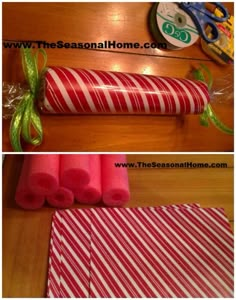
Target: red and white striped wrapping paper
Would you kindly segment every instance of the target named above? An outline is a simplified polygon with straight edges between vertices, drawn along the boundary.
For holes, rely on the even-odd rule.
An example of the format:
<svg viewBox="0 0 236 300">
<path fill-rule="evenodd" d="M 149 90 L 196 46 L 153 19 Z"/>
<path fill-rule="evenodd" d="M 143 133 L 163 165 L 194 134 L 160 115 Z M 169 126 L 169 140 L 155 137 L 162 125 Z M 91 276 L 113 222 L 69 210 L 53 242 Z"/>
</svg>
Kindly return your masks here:
<svg viewBox="0 0 236 300">
<path fill-rule="evenodd" d="M 50 251 L 50 259 L 48 285 L 48 297 L 55 297 L 205 297 L 233 297 L 233 238 L 228 221 L 222 209 L 203 209 L 195 206 L 187 207 L 151 208 L 101 208 L 81 210 L 64 211 L 59 214 L 64 216 L 64 233 L 57 231 L 58 237 L 54 233 L 56 217 L 53 221 L 51 246 L 56 236 L 55 245 L 57 251 Z M 68 235 L 73 230 L 74 235 L 61 244 L 62 259 L 57 248 L 58 241 L 64 241 L 64 235 Z M 87 272 L 81 272 L 80 267 L 83 262 Z M 86 262 L 82 252 L 90 253 Z M 74 219 L 83 221 L 79 226 Z M 83 226 L 84 233 L 77 229 Z M 83 282 L 81 287 L 81 277 L 86 278 Z M 61 281 L 58 289 L 58 280 L 61 276 Z M 53 263 L 57 261 L 58 265 L 53 267 Z M 82 243 L 83 247 L 79 247 L 77 243 Z M 77 274 L 73 273 L 77 267 Z"/>
<path fill-rule="evenodd" d="M 160 77 L 149 75 L 133 74 L 117 72 L 77 69 L 61 67 L 49 67 L 45 74 L 43 99 L 41 105 L 41 111 L 45 113 L 58 114 L 195 114 L 202 113 L 204 109 L 211 99 L 206 84 L 202 82 L 176 78 Z"/>
<path fill-rule="evenodd" d="M 83 244 L 82 248 L 85 252 L 85 256 L 90 249 L 86 235 L 87 234 L 91 237 L 91 209 L 85 209 L 81 210 L 73 209 L 71 210 L 59 210 L 53 215 L 51 235 L 49 257 L 48 285 L 47 290 L 47 297 L 53 298 L 68 297 L 86 297 L 89 295 L 84 291 L 89 291 L 89 287 L 90 275 L 79 272 L 81 271 L 78 267 L 74 273 L 77 280 L 72 283 L 70 280 L 70 274 L 65 276 L 67 272 L 60 273 L 68 268 L 68 263 L 66 267 L 63 265 L 69 257 L 72 252 L 74 257 L 79 260 L 79 266 L 81 266 L 81 262 L 79 258 L 84 256 L 79 252 L 81 247 L 76 246 L 76 252 L 71 251 L 70 245 L 76 244 L 76 240 Z M 182 204 L 178 205 L 161 206 L 157 208 L 153 207 L 149 209 L 174 209 L 199 207 L 199 204 Z M 65 235 L 62 233 L 66 233 L 66 229 L 71 235 Z M 70 259 L 69 266 L 74 267 L 70 262 L 74 261 Z M 81 224 L 83 225 L 83 229 L 81 228 Z M 81 230 L 83 230 L 83 234 L 81 234 Z M 79 277 L 83 274 L 83 277 Z M 68 242 L 64 241 L 68 240 Z M 90 263 L 90 256 L 89 261 Z"/>
</svg>

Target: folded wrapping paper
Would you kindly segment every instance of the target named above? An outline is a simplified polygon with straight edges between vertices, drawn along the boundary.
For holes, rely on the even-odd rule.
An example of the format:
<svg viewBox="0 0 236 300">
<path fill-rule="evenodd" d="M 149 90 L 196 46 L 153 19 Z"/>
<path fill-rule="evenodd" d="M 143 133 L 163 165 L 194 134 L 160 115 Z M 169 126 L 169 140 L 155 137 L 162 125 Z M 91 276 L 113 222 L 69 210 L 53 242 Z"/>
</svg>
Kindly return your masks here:
<svg viewBox="0 0 236 300">
<path fill-rule="evenodd" d="M 78 189 L 80 186 L 84 186 L 88 184 L 90 180 L 90 159 L 91 155 L 83 154 L 79 155 L 79 154 L 65 154 L 60 156 L 60 179 L 61 185 L 73 191 Z"/>
<path fill-rule="evenodd" d="M 125 154 L 110 154 L 106 155 L 101 155 L 101 160 L 102 182 L 102 189 L 103 201 L 105 205 L 112 206 L 121 206 L 128 202 L 130 198 L 128 174 L 127 168 L 123 167 L 116 167 L 115 164 L 118 163 L 127 163 L 126 156 Z"/>
<path fill-rule="evenodd" d="M 202 82 L 183 79 L 163 77 L 159 77 L 148 75 L 132 74 L 116 72 L 109 72 L 93 70 L 88 70 L 59 67 L 49 67 L 45 73 L 44 88 L 44 95 L 41 104 L 41 108 L 42 112 L 54 114 L 155 114 L 195 114 L 202 113 L 210 100 L 208 89 L 206 84 Z"/>
<path fill-rule="evenodd" d="M 36 155 L 26 155 L 25 158 L 28 162 L 28 185 L 31 190 L 36 194 L 46 196 L 44 195 L 49 195 L 55 192 L 59 187 L 59 155 L 55 154 L 51 154 L 47 155 L 43 154 L 38 154 Z"/>
<path fill-rule="evenodd" d="M 38 209 L 42 207 L 45 201 L 45 197 L 41 195 L 38 195 L 31 191 L 28 185 L 28 176 L 29 160 L 26 155 L 22 166 L 21 174 L 18 183 L 15 195 L 15 200 L 16 202 L 21 208 L 33 210 L 34 209 Z"/>
<path fill-rule="evenodd" d="M 233 297 L 233 238 L 228 221 L 222 209 L 205 209 L 192 207 L 163 208 L 107 208 L 65 211 L 57 212 L 53 222 L 51 241 L 48 289 L 48 297 Z M 86 256 L 89 260 L 89 265 L 83 260 Z M 84 273 L 79 269 L 84 268 Z"/>
<path fill-rule="evenodd" d="M 101 157 L 102 156 L 93 154 L 94 155 L 90 155 L 90 162 L 89 160 L 90 168 L 90 182 L 86 185 L 78 188 L 75 192 L 75 196 L 76 200 L 80 203 L 89 204 L 95 204 L 101 201 L 102 197 L 101 176 Z"/>
</svg>

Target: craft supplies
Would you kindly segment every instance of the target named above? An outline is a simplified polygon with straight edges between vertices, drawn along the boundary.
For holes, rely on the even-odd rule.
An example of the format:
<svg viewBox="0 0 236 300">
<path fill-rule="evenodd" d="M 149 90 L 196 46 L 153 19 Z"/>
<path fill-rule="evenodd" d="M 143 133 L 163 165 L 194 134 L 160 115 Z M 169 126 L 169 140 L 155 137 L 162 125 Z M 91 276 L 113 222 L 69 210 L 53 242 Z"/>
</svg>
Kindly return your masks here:
<svg viewBox="0 0 236 300">
<path fill-rule="evenodd" d="M 185 48 L 190 46 L 194 44 L 198 40 L 199 36 L 197 28 L 189 15 L 182 9 L 181 9 L 177 3 L 165 2 L 162 2 L 154 4 L 150 13 L 149 20 L 149 24 L 151 32 L 155 40 L 160 43 L 164 43 L 167 45 L 167 49 L 174 50 Z"/>
</svg>

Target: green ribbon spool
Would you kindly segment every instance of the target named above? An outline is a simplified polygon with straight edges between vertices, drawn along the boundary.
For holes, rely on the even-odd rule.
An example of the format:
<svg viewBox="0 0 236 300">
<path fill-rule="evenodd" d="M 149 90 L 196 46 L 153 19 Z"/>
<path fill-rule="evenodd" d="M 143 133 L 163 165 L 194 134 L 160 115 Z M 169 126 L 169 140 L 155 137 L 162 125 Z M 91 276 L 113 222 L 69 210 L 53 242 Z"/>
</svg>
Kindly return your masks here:
<svg viewBox="0 0 236 300">
<path fill-rule="evenodd" d="M 209 127 L 209 119 L 215 127 L 224 133 L 231 135 L 235 134 L 234 133 L 233 129 L 227 127 L 224 123 L 219 120 L 217 116 L 213 110 L 211 105 L 209 103 L 205 108 L 203 112 L 200 116 L 200 123 L 202 126 Z M 212 75 L 208 68 L 204 65 L 200 63 L 200 68 L 195 70 L 194 69 L 193 75 L 195 79 L 201 81 L 206 82 L 206 80 L 202 70 L 205 70 L 207 74 L 208 78 L 208 83 L 207 83 L 209 91 L 212 87 L 213 81 Z"/>
<path fill-rule="evenodd" d="M 36 146 L 42 144 L 43 135 L 43 131 L 41 122 L 39 114 L 35 105 L 35 100 L 37 96 L 40 84 L 41 76 L 44 71 L 46 66 L 47 58 L 46 52 L 42 49 L 38 49 L 33 55 L 30 48 L 21 48 L 22 65 L 25 77 L 27 81 L 29 86 L 29 90 L 25 93 L 17 107 L 15 112 L 13 115 L 10 126 L 10 141 L 14 151 L 20 152 L 23 151 L 21 145 L 21 137 L 28 143 Z M 39 74 L 38 67 L 38 55 L 41 53 L 43 56 L 44 61 L 43 64 L 43 68 Z M 33 137 L 31 132 L 32 126 L 37 134 Z"/>
</svg>

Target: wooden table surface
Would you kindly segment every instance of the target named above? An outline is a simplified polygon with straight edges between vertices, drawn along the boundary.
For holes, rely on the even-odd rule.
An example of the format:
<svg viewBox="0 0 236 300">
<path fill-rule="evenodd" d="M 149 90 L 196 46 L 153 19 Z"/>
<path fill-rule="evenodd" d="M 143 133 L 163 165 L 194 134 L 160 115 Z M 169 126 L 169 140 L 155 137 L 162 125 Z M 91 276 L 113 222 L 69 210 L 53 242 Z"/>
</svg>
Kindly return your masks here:
<svg viewBox="0 0 236 300">
<path fill-rule="evenodd" d="M 183 118 L 172 116 L 50 116 L 43 115 L 42 120 L 44 131 L 44 140 L 41 146 L 35 149 L 30 146 L 24 146 L 25 151 L 145 151 L 233 151 L 233 137 L 222 133 L 212 126 L 205 128 L 199 125 L 199 115 L 188 115 Z M 144 3 L 3 3 L 3 41 L 33 41 L 44 40 L 48 42 L 55 42 L 59 40 L 66 42 L 97 42 L 105 40 L 115 40 L 119 42 L 137 42 L 141 43 L 153 41 L 148 28 L 148 16 L 152 3 Z M 233 66 L 221 66 L 202 52 L 199 41 L 192 46 L 183 50 L 173 51 L 167 51 L 156 49 L 102 49 L 98 50 L 60 49 L 47 49 L 48 65 L 86 68 L 136 73 L 153 74 L 159 76 L 166 76 L 184 78 L 188 75 L 193 66 L 202 62 L 209 67 L 215 80 L 228 74 L 233 74 Z M 13 82 L 23 82 L 24 78 L 21 68 L 21 60 L 17 49 L 3 49 L 3 80 Z M 233 99 L 224 103 L 213 103 L 213 107 L 221 119 L 229 126 L 233 127 Z M 3 121 L 3 151 L 13 151 L 9 142 L 9 121 Z M 226 4 L 230 12 L 233 12 L 233 3 Z M 217 81 L 212 89 L 217 89 Z"/>
<path fill-rule="evenodd" d="M 3 167 L 3 297 L 45 297 L 47 279 L 48 257 L 51 221 L 55 209 L 47 206 L 37 211 L 26 211 L 17 207 L 14 200 L 14 195 L 20 172 L 23 159 L 23 155 L 6 155 Z M 227 163 L 228 168 L 222 169 L 209 168 L 205 169 L 140 169 L 136 168 L 128 170 L 130 183 L 131 199 L 126 206 L 128 207 L 165 205 L 185 203 L 198 203 L 203 207 L 223 207 L 233 228 L 234 217 L 233 200 L 233 155 L 139 155 L 128 155 L 128 162 L 176 162 Z M 72 207 L 83 208 L 90 207 L 85 205 L 76 204 Z"/>
</svg>

